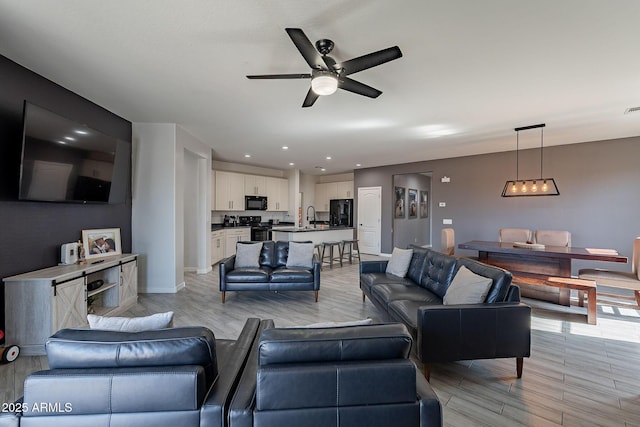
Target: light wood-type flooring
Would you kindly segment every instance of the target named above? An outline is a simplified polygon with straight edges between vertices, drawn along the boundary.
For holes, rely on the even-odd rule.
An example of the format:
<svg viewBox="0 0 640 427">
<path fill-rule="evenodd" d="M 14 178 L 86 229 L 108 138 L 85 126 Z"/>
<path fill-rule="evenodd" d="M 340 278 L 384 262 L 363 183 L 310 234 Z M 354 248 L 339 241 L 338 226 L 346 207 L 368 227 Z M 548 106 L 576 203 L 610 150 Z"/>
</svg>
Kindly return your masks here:
<svg viewBox="0 0 640 427">
<path fill-rule="evenodd" d="M 621 300 L 598 301 L 598 325 L 586 325 L 586 308 L 558 306 L 531 300 L 524 300 L 533 307 L 531 358 L 525 359 L 523 377 L 518 380 L 515 375 L 515 359 L 467 361 L 435 364 L 432 369 L 431 382 L 444 407 L 444 425 L 452 426 L 640 426 L 640 311 Z M 277 326 L 292 326 L 324 321 L 346 321 L 369 317 L 381 321 L 381 314 L 368 300 L 363 304 L 358 284 L 358 264 L 344 266 L 323 269 L 319 303 L 314 302 L 313 292 L 228 292 L 226 304 L 222 305 L 218 285 L 218 269 L 204 275 L 186 274 L 186 288 L 175 294 L 142 294 L 136 307 L 126 313 L 131 317 L 171 310 L 175 312 L 174 325 L 202 325 L 210 327 L 218 338 L 236 338 L 247 317 L 272 318 Z M 0 402 L 10 402 L 22 395 L 24 378 L 31 372 L 46 368 L 46 357 L 19 357 L 16 362 L 0 366 Z"/>
</svg>

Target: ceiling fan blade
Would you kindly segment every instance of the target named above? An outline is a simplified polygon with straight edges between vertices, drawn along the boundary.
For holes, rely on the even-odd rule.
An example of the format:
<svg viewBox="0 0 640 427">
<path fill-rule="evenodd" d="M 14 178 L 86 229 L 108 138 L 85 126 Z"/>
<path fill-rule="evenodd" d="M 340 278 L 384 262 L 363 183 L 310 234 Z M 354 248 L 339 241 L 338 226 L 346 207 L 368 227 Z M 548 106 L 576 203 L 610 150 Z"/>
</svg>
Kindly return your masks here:
<svg viewBox="0 0 640 427">
<path fill-rule="evenodd" d="M 318 95 L 310 88 L 306 96 L 302 106 L 303 108 L 307 107 L 311 107 L 315 102 L 318 99 L 319 95 Z"/>
<path fill-rule="evenodd" d="M 323 58 L 310 41 L 303 31 L 298 28 L 286 28 L 286 31 L 297 48 L 304 58 L 305 60 L 312 69 L 327 69 L 328 66 L 325 62 Z"/>
<path fill-rule="evenodd" d="M 402 53 L 398 46 L 394 46 L 389 48 L 358 57 L 344 62 L 337 65 L 343 69 L 342 75 L 349 75 L 399 58 L 402 57 Z"/>
<path fill-rule="evenodd" d="M 271 74 L 269 75 L 247 75 L 246 77 L 249 79 L 300 79 L 311 78 L 311 74 Z"/>
<path fill-rule="evenodd" d="M 365 84 L 359 82 L 349 78 L 341 76 L 339 79 L 338 87 L 344 90 L 349 91 L 354 93 L 372 98 L 377 98 L 382 92 Z"/>
</svg>

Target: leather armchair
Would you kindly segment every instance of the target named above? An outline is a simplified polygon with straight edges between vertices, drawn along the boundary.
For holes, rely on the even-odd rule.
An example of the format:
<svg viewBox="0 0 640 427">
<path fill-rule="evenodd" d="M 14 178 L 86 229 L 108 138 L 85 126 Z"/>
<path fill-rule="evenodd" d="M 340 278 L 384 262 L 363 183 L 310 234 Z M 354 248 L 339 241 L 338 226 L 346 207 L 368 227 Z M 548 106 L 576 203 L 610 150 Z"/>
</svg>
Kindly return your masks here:
<svg viewBox="0 0 640 427">
<path fill-rule="evenodd" d="M 25 381 L 23 403 L 27 410 L 18 415 L 19 425 L 26 426 L 132 425 L 175 426 L 224 426 L 229 403 L 261 322 L 257 319 L 248 319 L 237 341 L 215 339 L 211 331 L 202 327 L 186 327 L 131 333 L 83 329 L 64 329 L 50 337 L 46 344 L 48 362 L 51 369 L 30 374 Z M 38 412 L 32 408 L 45 408 Z M 0 426 L 13 424 L 4 424 L 0 418 Z"/>
<path fill-rule="evenodd" d="M 388 324 L 315 329 L 293 328 L 264 330 L 252 352 L 230 407 L 229 427 L 273 427 L 300 425 L 307 427 L 325 427 L 430 426 L 442 425 L 442 409 L 437 396 L 409 358 L 412 339 L 403 324 Z"/>
</svg>

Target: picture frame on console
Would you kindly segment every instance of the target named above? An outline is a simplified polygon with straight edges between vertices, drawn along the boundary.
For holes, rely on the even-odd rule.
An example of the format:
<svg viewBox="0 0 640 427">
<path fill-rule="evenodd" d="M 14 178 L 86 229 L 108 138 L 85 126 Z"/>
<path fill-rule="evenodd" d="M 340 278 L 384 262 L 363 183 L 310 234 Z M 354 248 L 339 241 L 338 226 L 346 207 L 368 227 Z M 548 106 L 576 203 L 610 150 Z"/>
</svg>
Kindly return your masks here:
<svg viewBox="0 0 640 427">
<path fill-rule="evenodd" d="M 85 257 L 87 260 L 104 257 L 122 254 L 121 239 L 121 235 L 120 228 L 107 228 L 105 229 L 92 229 L 82 230 L 82 238 L 83 246 L 85 249 Z"/>
</svg>

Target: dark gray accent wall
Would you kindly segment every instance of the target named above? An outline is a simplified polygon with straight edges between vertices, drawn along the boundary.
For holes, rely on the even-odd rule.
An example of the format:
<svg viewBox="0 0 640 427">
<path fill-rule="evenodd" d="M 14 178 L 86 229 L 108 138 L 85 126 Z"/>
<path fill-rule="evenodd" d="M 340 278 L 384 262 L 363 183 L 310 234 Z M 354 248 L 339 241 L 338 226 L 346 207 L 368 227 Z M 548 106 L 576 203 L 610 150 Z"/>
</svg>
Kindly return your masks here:
<svg viewBox="0 0 640 427">
<path fill-rule="evenodd" d="M 82 229 L 107 228 L 119 227 L 121 231 L 123 252 L 131 252 L 131 189 L 129 183 L 127 203 L 115 205 L 87 205 L 17 201 L 22 127 L 23 103 L 24 99 L 109 135 L 131 143 L 131 123 L 97 105 L 0 55 L 0 278 L 54 265 L 60 261 L 60 244 L 80 240 Z M 4 288 L 2 287 L 0 306 L 0 328 L 4 328 Z"/>
<path fill-rule="evenodd" d="M 516 151 L 428 161 L 357 170 L 353 173 L 355 188 L 367 186 L 382 186 L 382 234 L 381 249 L 383 253 L 390 253 L 393 247 L 392 232 L 393 214 L 392 210 L 393 176 L 399 174 L 432 172 L 431 192 L 432 246 L 440 247 L 440 230 L 447 226 L 442 224 L 443 218 L 452 219 L 457 243 L 472 240 L 497 240 L 498 228 L 505 227 L 569 230 L 572 234 L 572 245 L 579 247 L 612 248 L 627 256 L 631 256 L 633 239 L 640 235 L 640 192 L 637 187 L 640 182 L 640 137 L 548 147 L 544 149 L 544 175 L 555 178 L 560 191 L 560 196 L 541 197 L 502 198 L 501 193 L 506 180 L 516 178 Z M 536 149 L 520 151 L 520 178 L 534 178 L 540 175 L 540 151 Z M 574 274 L 581 268 L 589 266 L 630 271 L 631 265 L 608 263 L 591 263 L 576 261 L 573 265 Z M 451 183 L 441 183 L 443 176 L 450 177 Z M 458 253 L 472 255 L 476 253 L 457 250 Z M 445 202 L 447 207 L 439 208 L 438 202 Z"/>
</svg>

